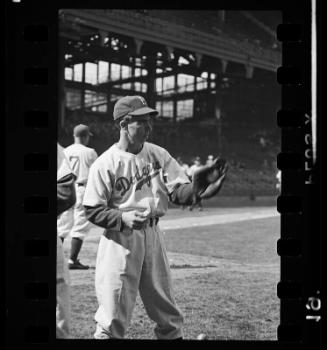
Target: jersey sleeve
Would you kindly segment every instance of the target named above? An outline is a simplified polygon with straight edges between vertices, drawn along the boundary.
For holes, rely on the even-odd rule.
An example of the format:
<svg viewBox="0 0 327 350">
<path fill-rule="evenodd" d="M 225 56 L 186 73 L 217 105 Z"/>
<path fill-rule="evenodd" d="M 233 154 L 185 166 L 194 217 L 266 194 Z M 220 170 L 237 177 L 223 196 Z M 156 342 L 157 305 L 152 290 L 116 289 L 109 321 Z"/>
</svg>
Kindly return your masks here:
<svg viewBox="0 0 327 350">
<path fill-rule="evenodd" d="M 105 171 L 101 170 L 96 161 L 91 166 L 87 183 L 83 199 L 83 205 L 92 207 L 100 205 L 104 205 L 107 206 L 111 196 L 112 189 L 109 174 Z"/>
<path fill-rule="evenodd" d="M 173 157 L 166 151 L 164 153 L 164 164 L 163 173 L 164 177 L 166 180 L 166 186 L 169 194 L 173 192 L 177 185 L 189 183 L 190 183 L 190 181 L 185 173 L 185 171 Z"/>
<path fill-rule="evenodd" d="M 57 145 L 57 181 L 61 179 L 70 174 L 73 174 L 71 167 L 67 158 L 65 155 L 64 150 L 58 143 Z"/>
<path fill-rule="evenodd" d="M 89 167 L 91 167 L 91 166 L 95 161 L 98 157 L 98 156 L 95 150 L 92 149 L 91 153 L 90 151 L 89 160 Z"/>
</svg>

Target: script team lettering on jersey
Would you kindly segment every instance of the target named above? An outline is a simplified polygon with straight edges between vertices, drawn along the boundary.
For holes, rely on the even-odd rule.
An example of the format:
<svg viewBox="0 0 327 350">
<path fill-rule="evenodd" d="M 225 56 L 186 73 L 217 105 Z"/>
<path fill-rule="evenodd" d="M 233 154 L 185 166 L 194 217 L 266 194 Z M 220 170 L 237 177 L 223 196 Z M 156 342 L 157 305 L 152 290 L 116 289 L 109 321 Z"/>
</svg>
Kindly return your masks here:
<svg viewBox="0 0 327 350">
<path fill-rule="evenodd" d="M 129 178 L 123 176 L 118 178 L 115 182 L 115 189 L 120 192 L 120 195 L 123 196 L 131 189 L 132 185 L 136 184 L 135 191 L 140 190 L 146 184 L 150 188 L 152 179 L 158 175 L 160 171 L 161 167 L 159 161 L 153 161 L 155 162 L 143 166 L 141 170 L 136 165 L 136 173 Z"/>
</svg>

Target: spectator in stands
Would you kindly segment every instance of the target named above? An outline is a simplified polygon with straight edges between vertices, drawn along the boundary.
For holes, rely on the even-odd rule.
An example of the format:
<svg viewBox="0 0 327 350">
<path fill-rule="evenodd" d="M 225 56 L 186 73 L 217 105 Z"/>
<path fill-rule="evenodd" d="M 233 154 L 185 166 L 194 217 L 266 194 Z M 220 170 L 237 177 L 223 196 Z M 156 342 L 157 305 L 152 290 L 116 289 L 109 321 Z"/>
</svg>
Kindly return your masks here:
<svg viewBox="0 0 327 350">
<path fill-rule="evenodd" d="M 201 160 L 199 156 L 198 156 L 194 158 L 193 166 L 192 164 L 188 170 L 187 176 L 188 175 L 191 179 L 193 176 L 194 172 L 198 169 L 202 167 Z M 199 211 L 202 211 L 203 209 L 202 201 L 200 201 L 195 205 L 198 205 L 199 209 Z M 194 205 L 193 203 L 190 207 L 189 205 L 189 210 L 192 211 L 194 207 Z"/>
</svg>

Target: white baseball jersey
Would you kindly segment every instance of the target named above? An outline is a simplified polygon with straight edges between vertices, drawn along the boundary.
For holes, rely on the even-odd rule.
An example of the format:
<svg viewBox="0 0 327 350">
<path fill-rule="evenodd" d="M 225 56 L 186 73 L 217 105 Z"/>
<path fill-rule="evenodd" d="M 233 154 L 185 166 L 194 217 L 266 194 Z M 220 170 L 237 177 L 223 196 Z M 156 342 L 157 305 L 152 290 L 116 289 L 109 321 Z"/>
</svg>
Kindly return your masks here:
<svg viewBox="0 0 327 350">
<path fill-rule="evenodd" d="M 64 148 L 57 143 L 57 181 L 66 176 L 69 174 L 73 173 L 73 172 L 67 159 L 64 152 Z"/>
<path fill-rule="evenodd" d="M 84 145 L 80 144 L 73 144 L 64 149 L 65 154 L 67 157 L 73 170 L 73 171 L 77 178 L 76 183 L 86 184 L 88 177 L 90 168 L 93 163 L 97 158 L 97 154 L 95 150 Z"/>
<path fill-rule="evenodd" d="M 168 196 L 173 190 L 177 184 L 182 184 L 190 182 L 185 174 L 184 170 L 178 163 L 165 149 L 151 143 L 145 142 L 141 151 L 136 155 L 120 150 L 115 143 L 95 161 L 91 167 L 89 177 L 84 196 L 83 205 L 88 206 L 104 205 L 125 211 L 134 210 L 150 210 L 151 214 L 148 216 L 155 216 L 159 217 L 164 215 L 168 208 Z"/>
</svg>

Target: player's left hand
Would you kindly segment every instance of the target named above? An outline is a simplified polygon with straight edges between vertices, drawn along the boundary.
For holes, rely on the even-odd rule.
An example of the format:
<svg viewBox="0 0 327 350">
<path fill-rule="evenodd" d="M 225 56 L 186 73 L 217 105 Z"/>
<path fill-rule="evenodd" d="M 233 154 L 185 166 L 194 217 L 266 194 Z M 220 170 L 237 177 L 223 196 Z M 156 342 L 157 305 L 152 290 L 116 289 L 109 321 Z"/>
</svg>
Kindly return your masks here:
<svg viewBox="0 0 327 350">
<path fill-rule="evenodd" d="M 193 176 L 193 189 L 194 193 L 198 200 L 210 198 L 217 194 L 220 190 L 224 181 L 225 181 L 228 168 L 228 164 L 226 160 L 221 158 L 217 157 L 214 161 L 212 165 L 206 165 L 196 171 Z"/>
<path fill-rule="evenodd" d="M 127 227 L 132 229 L 139 230 L 143 229 L 148 219 L 146 216 L 144 216 L 142 212 L 137 210 L 133 210 L 131 211 L 127 211 L 122 213 L 122 220 L 123 222 Z"/>
</svg>

